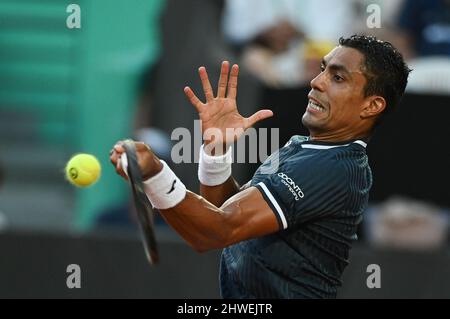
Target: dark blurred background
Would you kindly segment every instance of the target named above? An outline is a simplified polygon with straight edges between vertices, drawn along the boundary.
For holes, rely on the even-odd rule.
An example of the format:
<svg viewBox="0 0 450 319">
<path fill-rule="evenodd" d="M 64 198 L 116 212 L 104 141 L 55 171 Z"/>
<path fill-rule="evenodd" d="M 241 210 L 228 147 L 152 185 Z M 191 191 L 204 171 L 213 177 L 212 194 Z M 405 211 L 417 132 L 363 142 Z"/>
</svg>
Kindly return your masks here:
<svg viewBox="0 0 450 319">
<path fill-rule="evenodd" d="M 172 134 L 177 127 L 187 129 L 194 138 L 197 113 L 184 96 L 183 89 L 187 84 L 200 93 L 197 67 L 207 66 L 212 83 L 217 83 L 221 60 L 240 64 L 238 106 L 242 114 L 248 116 L 262 108 L 271 108 L 276 116 L 260 124 L 258 128 L 278 129 L 280 147 L 294 134 L 308 134 L 301 124 L 301 117 L 306 107 L 310 81 L 319 71 L 321 57 L 335 46 L 339 37 L 359 33 L 375 35 L 396 45 L 414 70 L 400 108 L 381 126 L 367 148 L 374 177 L 371 200 L 346 272 L 340 298 L 450 298 L 448 222 L 450 202 L 450 153 L 448 120 L 450 116 L 450 0 L 181 0 L 130 0 L 126 1 L 0 0 L 0 252 L 0 297 L 91 297 L 218 298 L 219 251 L 201 255 L 194 252 L 160 219 L 156 218 L 163 263 L 154 269 L 146 264 L 130 202 L 129 189 L 109 165 L 108 152 L 117 140 L 130 137 L 148 142 L 192 191 L 198 190 L 196 163 L 173 163 L 172 147 L 179 141 Z M 64 165 L 72 155 L 81 152 L 96 155 L 102 163 L 101 180 L 89 189 L 74 188 L 64 179 Z M 82 289 L 68 289 L 66 285 L 66 266 L 78 263 L 82 270 Z M 381 265 L 382 286 L 379 290 L 366 287 L 369 264 Z M 234 164 L 234 173 L 240 183 L 246 183 L 259 163 Z M 80 8 L 80 28 L 70 28 L 67 23 L 73 13 L 67 6 L 75 2 Z M 192 138 L 190 151 L 192 160 L 201 143 Z"/>
</svg>

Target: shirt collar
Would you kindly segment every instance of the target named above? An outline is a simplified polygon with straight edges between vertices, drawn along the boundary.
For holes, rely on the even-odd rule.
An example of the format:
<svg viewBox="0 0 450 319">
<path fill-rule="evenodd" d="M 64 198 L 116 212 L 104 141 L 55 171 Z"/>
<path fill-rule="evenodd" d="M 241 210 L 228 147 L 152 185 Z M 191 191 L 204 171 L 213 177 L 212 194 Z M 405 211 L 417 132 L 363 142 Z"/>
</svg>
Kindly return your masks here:
<svg viewBox="0 0 450 319">
<path fill-rule="evenodd" d="M 308 136 L 308 140 L 304 142 L 301 144 L 302 148 L 311 149 L 330 149 L 340 147 L 344 147 L 348 146 L 352 144 L 357 144 L 365 148 L 367 147 L 367 142 L 362 139 L 351 140 L 345 141 L 335 142 L 319 141 L 311 140 Z"/>
</svg>

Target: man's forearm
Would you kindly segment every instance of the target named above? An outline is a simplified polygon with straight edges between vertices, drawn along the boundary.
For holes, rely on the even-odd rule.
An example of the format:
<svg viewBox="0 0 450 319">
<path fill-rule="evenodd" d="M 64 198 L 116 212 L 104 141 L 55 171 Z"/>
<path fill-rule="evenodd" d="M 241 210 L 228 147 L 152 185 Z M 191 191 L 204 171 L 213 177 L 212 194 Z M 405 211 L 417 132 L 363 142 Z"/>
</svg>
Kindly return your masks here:
<svg viewBox="0 0 450 319">
<path fill-rule="evenodd" d="M 144 183 L 145 190 L 152 205 L 159 210 L 164 218 L 195 250 L 202 252 L 212 249 L 222 248 L 240 241 L 274 232 L 279 228 L 278 223 L 271 209 L 263 199 L 261 193 L 255 188 L 249 188 L 241 191 L 235 181 L 231 176 L 223 183 L 217 186 L 203 186 L 205 194 L 217 203 L 212 203 L 205 198 L 187 190 L 185 186 L 173 172 L 165 162 L 157 160 L 156 155 L 154 158 L 163 166 L 156 174 L 149 177 Z"/>
<path fill-rule="evenodd" d="M 223 204 L 220 208 L 214 205 L 202 197 L 189 191 L 187 191 L 184 199 L 174 207 L 160 210 L 161 214 L 169 225 L 190 244 L 193 248 L 199 252 L 204 252 L 213 249 L 220 249 L 241 241 L 266 235 L 279 230 L 279 224 L 272 210 L 263 198 L 261 193 L 255 188 L 249 188 L 239 192 Z"/>
<path fill-rule="evenodd" d="M 207 186 L 200 183 L 200 195 L 213 204 L 218 207 L 222 206 L 223 203 L 238 192 L 240 187 L 238 183 L 234 179 L 231 175 L 226 182 L 220 185 L 214 186 Z"/>
<path fill-rule="evenodd" d="M 231 231 L 229 225 L 230 224 L 224 211 L 198 195 L 188 191 L 184 200 L 176 206 L 170 209 L 160 210 L 161 214 L 168 224 L 190 244 L 193 248 L 199 252 L 203 252 L 212 249 L 222 248 L 228 244 L 228 238 Z"/>
</svg>

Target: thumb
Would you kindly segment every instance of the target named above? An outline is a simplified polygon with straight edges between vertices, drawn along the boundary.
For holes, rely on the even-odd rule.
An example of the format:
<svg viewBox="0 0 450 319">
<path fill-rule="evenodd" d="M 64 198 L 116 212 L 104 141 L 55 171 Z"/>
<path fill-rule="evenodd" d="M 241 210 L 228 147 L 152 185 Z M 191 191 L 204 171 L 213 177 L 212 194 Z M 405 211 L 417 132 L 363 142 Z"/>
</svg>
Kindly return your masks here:
<svg viewBox="0 0 450 319">
<path fill-rule="evenodd" d="M 261 110 L 257 112 L 245 120 L 247 120 L 247 122 L 246 129 L 252 126 L 258 122 L 271 117 L 274 115 L 272 111 L 267 109 L 265 110 Z"/>
</svg>

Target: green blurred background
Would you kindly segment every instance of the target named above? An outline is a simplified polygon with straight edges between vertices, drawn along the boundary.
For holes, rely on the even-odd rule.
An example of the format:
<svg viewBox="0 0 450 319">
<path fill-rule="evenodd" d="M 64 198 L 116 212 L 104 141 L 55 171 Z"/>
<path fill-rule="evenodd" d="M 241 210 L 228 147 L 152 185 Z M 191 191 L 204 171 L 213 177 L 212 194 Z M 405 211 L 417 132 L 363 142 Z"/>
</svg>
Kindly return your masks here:
<svg viewBox="0 0 450 319">
<path fill-rule="evenodd" d="M 1 197 L 3 209 L 14 209 L 13 217 L 9 215 L 12 225 L 32 225 L 37 228 L 70 228 L 74 230 L 87 230 L 92 226 L 99 212 L 126 200 L 126 186 L 109 167 L 109 151 L 115 141 L 131 136 L 131 125 L 130 116 L 135 112 L 137 83 L 143 69 L 156 61 L 160 52 L 159 16 L 164 6 L 164 0 L 94 1 L 76 1 L 81 8 L 81 28 L 68 29 L 66 21 L 73 11 L 67 12 L 70 1 L 50 0 L 35 1 L 29 0 L 0 0 L 0 159 L 7 170 L 5 185 Z M 97 184 L 87 189 L 75 189 L 65 182 L 63 172 L 65 162 L 76 152 L 91 153 L 98 157 L 103 167 L 102 176 Z M 20 198 L 27 192 L 27 200 Z M 42 210 L 46 212 L 45 216 L 39 215 Z"/>
</svg>

